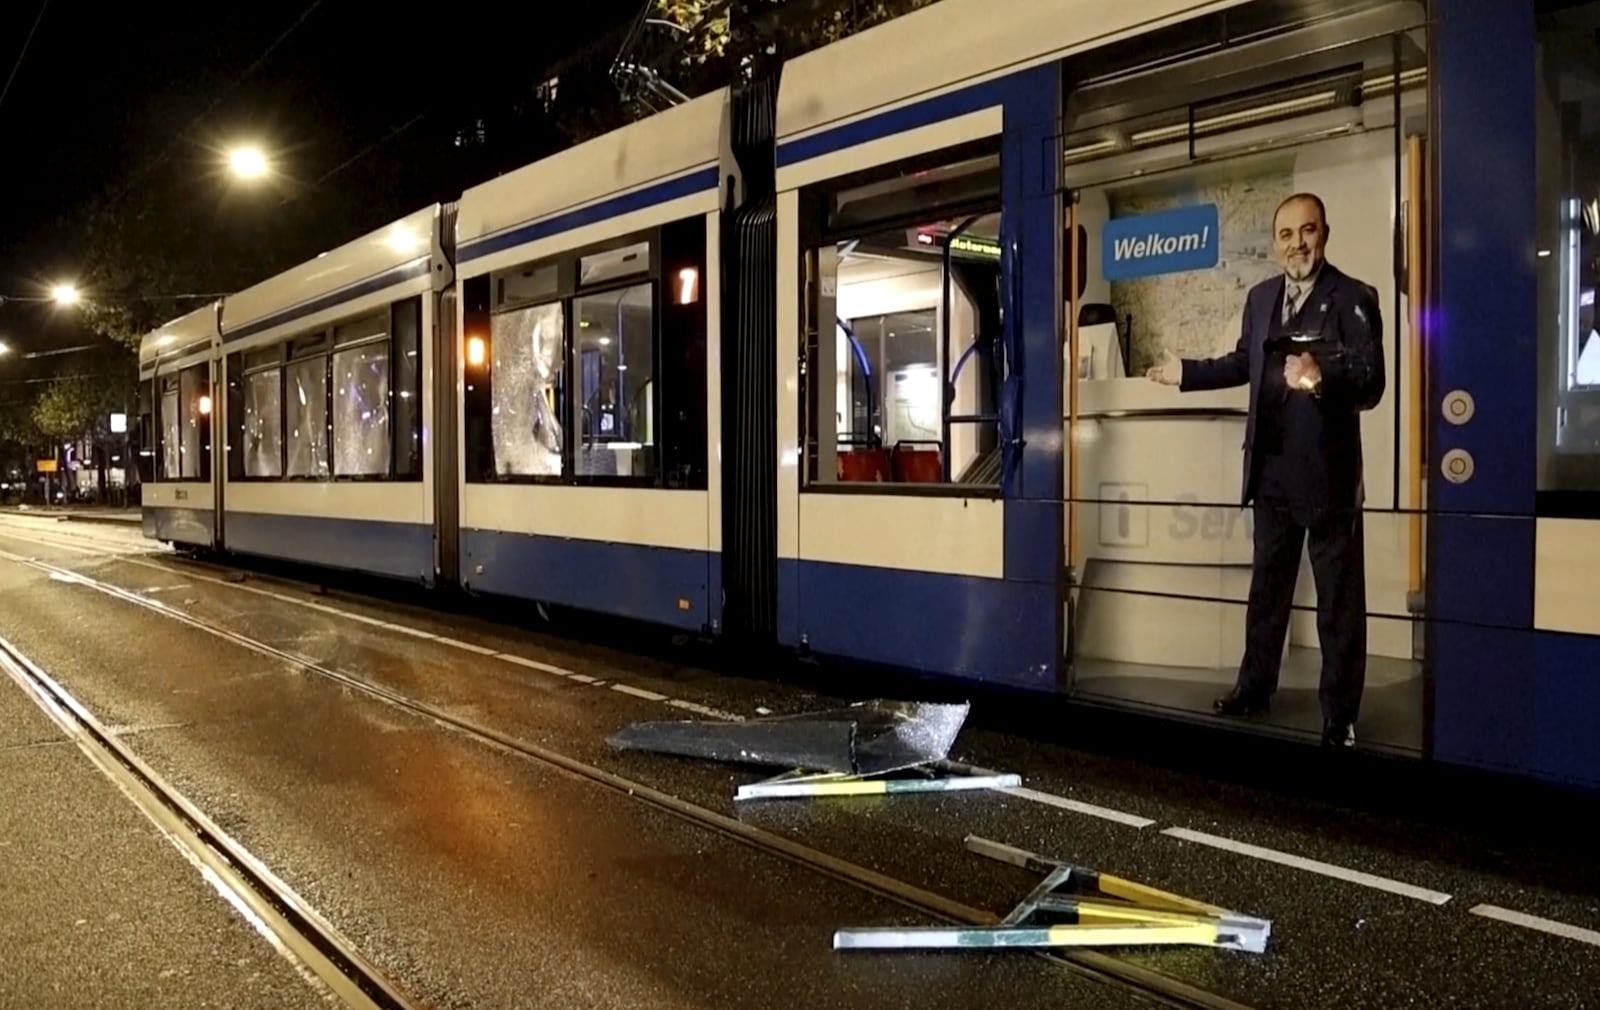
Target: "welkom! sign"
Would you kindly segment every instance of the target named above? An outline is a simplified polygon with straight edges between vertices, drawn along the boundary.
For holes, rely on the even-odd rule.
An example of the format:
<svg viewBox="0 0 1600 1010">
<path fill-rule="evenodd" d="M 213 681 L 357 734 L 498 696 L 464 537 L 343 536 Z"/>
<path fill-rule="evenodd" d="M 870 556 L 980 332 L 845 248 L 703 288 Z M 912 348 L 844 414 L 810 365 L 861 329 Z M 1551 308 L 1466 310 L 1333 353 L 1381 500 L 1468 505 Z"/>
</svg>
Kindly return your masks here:
<svg viewBox="0 0 1600 1010">
<path fill-rule="evenodd" d="M 1153 214 L 1113 219 L 1102 230 L 1102 269 L 1106 280 L 1114 281 L 1211 268 L 1218 264 L 1220 244 L 1218 208 L 1214 203 L 1180 208 Z"/>
</svg>

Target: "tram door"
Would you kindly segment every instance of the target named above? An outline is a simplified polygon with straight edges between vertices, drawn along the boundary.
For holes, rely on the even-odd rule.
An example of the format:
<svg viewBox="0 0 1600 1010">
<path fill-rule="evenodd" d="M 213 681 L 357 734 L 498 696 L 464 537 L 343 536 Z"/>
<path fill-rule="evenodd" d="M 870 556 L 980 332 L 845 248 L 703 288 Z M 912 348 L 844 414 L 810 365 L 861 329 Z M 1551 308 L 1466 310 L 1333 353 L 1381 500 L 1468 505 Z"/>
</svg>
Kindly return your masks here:
<svg viewBox="0 0 1600 1010">
<path fill-rule="evenodd" d="M 1070 692 L 1098 702 L 1204 715 L 1235 683 L 1246 645 L 1246 606 L 1255 572 L 1256 509 L 1242 507 L 1253 389 L 1271 402 L 1274 494 L 1362 501 L 1359 527 L 1326 532 L 1348 571 L 1365 564 L 1365 607 L 1339 607 L 1326 648 L 1309 548 L 1302 542 L 1297 570 L 1289 545 L 1269 597 L 1291 601 L 1276 662 L 1279 677 L 1269 713 L 1222 724 L 1321 733 L 1319 683 L 1325 653 L 1338 669 L 1365 669 L 1358 740 L 1404 750 L 1421 750 L 1425 696 L 1420 627 L 1423 571 L 1422 369 L 1414 308 L 1424 287 L 1422 189 L 1426 177 L 1427 48 L 1421 3 L 1361 3 L 1313 21 L 1290 18 L 1274 29 L 1252 21 L 1250 44 L 1212 44 L 1249 19 L 1186 26 L 1189 36 L 1139 39 L 1067 61 L 1061 142 L 1064 213 L 1061 366 L 1063 417 L 1063 667 Z M 1326 354 L 1345 340 L 1361 342 L 1382 365 L 1382 383 L 1366 382 L 1344 421 L 1325 421 L 1330 402 L 1288 385 L 1284 347 L 1307 346 Z M 1359 429 L 1361 463 L 1305 448 L 1327 444 L 1319 424 Z M 1148 51 L 1175 52 L 1195 53 L 1148 71 Z"/>
</svg>

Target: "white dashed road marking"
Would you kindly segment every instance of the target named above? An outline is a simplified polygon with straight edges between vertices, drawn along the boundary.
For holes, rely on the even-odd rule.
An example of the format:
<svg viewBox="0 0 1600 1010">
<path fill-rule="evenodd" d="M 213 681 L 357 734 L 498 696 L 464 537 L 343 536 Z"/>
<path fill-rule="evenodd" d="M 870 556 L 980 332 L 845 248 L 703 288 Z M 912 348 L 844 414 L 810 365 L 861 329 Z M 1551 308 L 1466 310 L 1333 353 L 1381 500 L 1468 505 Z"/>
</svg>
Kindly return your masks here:
<svg viewBox="0 0 1600 1010">
<path fill-rule="evenodd" d="M 1451 900 L 1451 895 L 1379 876 L 1275 850 L 1183 828 L 1168 828 L 1161 831 L 1164 835 L 1325 876 L 1442 906 Z"/>
<path fill-rule="evenodd" d="M 1576 926 L 1559 921 L 1527 914 L 1489 904 L 1479 904 L 1470 909 L 1471 914 L 1600 947 L 1600 932 Z"/>
<path fill-rule="evenodd" d="M 1000 792 L 1037 803 L 1142 829 L 1158 823 L 1152 819 L 1024 787 L 1001 788 Z"/>
</svg>

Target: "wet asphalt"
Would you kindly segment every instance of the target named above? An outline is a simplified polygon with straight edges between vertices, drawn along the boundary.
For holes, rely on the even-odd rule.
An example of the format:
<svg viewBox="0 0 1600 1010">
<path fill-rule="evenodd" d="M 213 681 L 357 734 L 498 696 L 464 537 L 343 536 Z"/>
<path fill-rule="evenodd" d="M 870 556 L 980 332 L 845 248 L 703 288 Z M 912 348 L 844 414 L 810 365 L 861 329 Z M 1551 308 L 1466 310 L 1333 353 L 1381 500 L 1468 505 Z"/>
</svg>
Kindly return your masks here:
<svg viewBox="0 0 1600 1010">
<path fill-rule="evenodd" d="M 154 726 L 128 742 L 408 987 L 436 1006 L 962 1006 L 993 1002 L 1108 1007 L 1142 1005 L 1129 993 L 1025 954 L 835 955 L 828 946 L 835 927 L 921 921 L 915 913 L 662 814 L 607 789 L 482 745 L 342 686 L 87 588 L 0 561 L 0 630 L 107 721 Z M 1420 827 L 1310 805 L 1287 812 L 1282 798 L 1208 783 L 1203 766 L 1188 775 L 1160 772 L 986 730 L 968 730 L 955 756 L 1023 774 L 1026 786 L 1153 819 L 1142 828 L 992 793 L 732 804 L 733 787 L 763 772 L 607 748 L 604 737 L 632 720 L 689 717 L 661 702 L 613 690 L 614 683 L 739 713 L 800 711 L 836 700 L 765 681 L 733 678 L 390 603 L 341 597 L 258 576 L 230 583 L 219 568 L 179 560 L 96 557 L 95 538 L 23 541 L 0 525 L 0 548 L 70 567 L 285 651 L 978 907 L 1004 912 L 1035 879 L 964 852 L 962 837 L 979 834 L 1274 920 L 1272 947 L 1262 956 L 1190 948 L 1119 953 L 1131 960 L 1256 1007 L 1581 1007 L 1600 991 L 1600 949 L 1467 914 L 1482 901 L 1600 929 L 1600 905 L 1581 865 L 1535 875 L 1454 857 L 1457 845 Z M 1443 907 L 1161 835 L 1168 826 L 1204 831 L 1451 893 Z M 590 684 L 353 619 L 353 613 L 584 673 Z M 119 529 L 93 536 L 136 547 Z"/>
<path fill-rule="evenodd" d="M 884 925 L 919 921 L 903 907 L 663 814 L 586 780 L 499 752 L 378 702 L 190 629 L 129 615 L 127 605 L 39 574 L 0 596 L 8 638 L 58 677 L 90 708 L 110 718 L 166 726 L 131 739 L 142 757 L 270 866 L 408 992 L 430 1007 L 576 1007 L 967 1006 L 994 1005 L 1137 1008 L 1155 1003 L 1028 955 L 841 957 L 831 952 L 831 932 L 840 924 Z M 315 633 L 302 639 L 313 650 L 338 640 Z"/>
<path fill-rule="evenodd" d="M 304 976 L 226 905 L 181 853 L 6 676 L 0 675 L 0 1008 L 25 1010 L 88 1010 L 103 1007 L 159 1007 L 177 1010 L 229 1007 L 244 1010 L 300 1010 L 326 1006 L 327 989 Z M 14 572 L 0 571 L 0 594 L 9 593 Z M 140 727 L 123 727 L 125 737 L 136 737 Z"/>
</svg>

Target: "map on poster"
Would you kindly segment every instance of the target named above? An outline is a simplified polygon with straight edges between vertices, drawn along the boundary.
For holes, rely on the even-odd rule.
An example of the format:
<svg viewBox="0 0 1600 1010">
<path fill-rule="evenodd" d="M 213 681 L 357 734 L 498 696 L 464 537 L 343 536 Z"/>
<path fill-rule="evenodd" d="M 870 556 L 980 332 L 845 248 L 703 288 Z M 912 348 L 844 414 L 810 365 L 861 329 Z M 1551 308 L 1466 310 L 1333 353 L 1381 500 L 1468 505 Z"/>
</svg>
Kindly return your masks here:
<svg viewBox="0 0 1600 1010">
<path fill-rule="evenodd" d="M 1278 157 L 1246 165 L 1227 165 L 1170 179 L 1129 186 L 1109 194 L 1110 223 L 1145 219 L 1144 235 L 1148 237 L 1150 220 L 1206 204 L 1216 209 L 1215 259 L 1211 267 L 1114 279 L 1108 276 L 1110 300 L 1118 319 L 1130 322 L 1128 374 L 1139 374 L 1158 361 L 1164 348 L 1184 357 L 1208 357 L 1232 349 L 1239 338 L 1245 295 L 1250 287 L 1278 272 L 1271 245 L 1271 223 L 1277 204 L 1296 189 L 1293 157 Z"/>
</svg>

